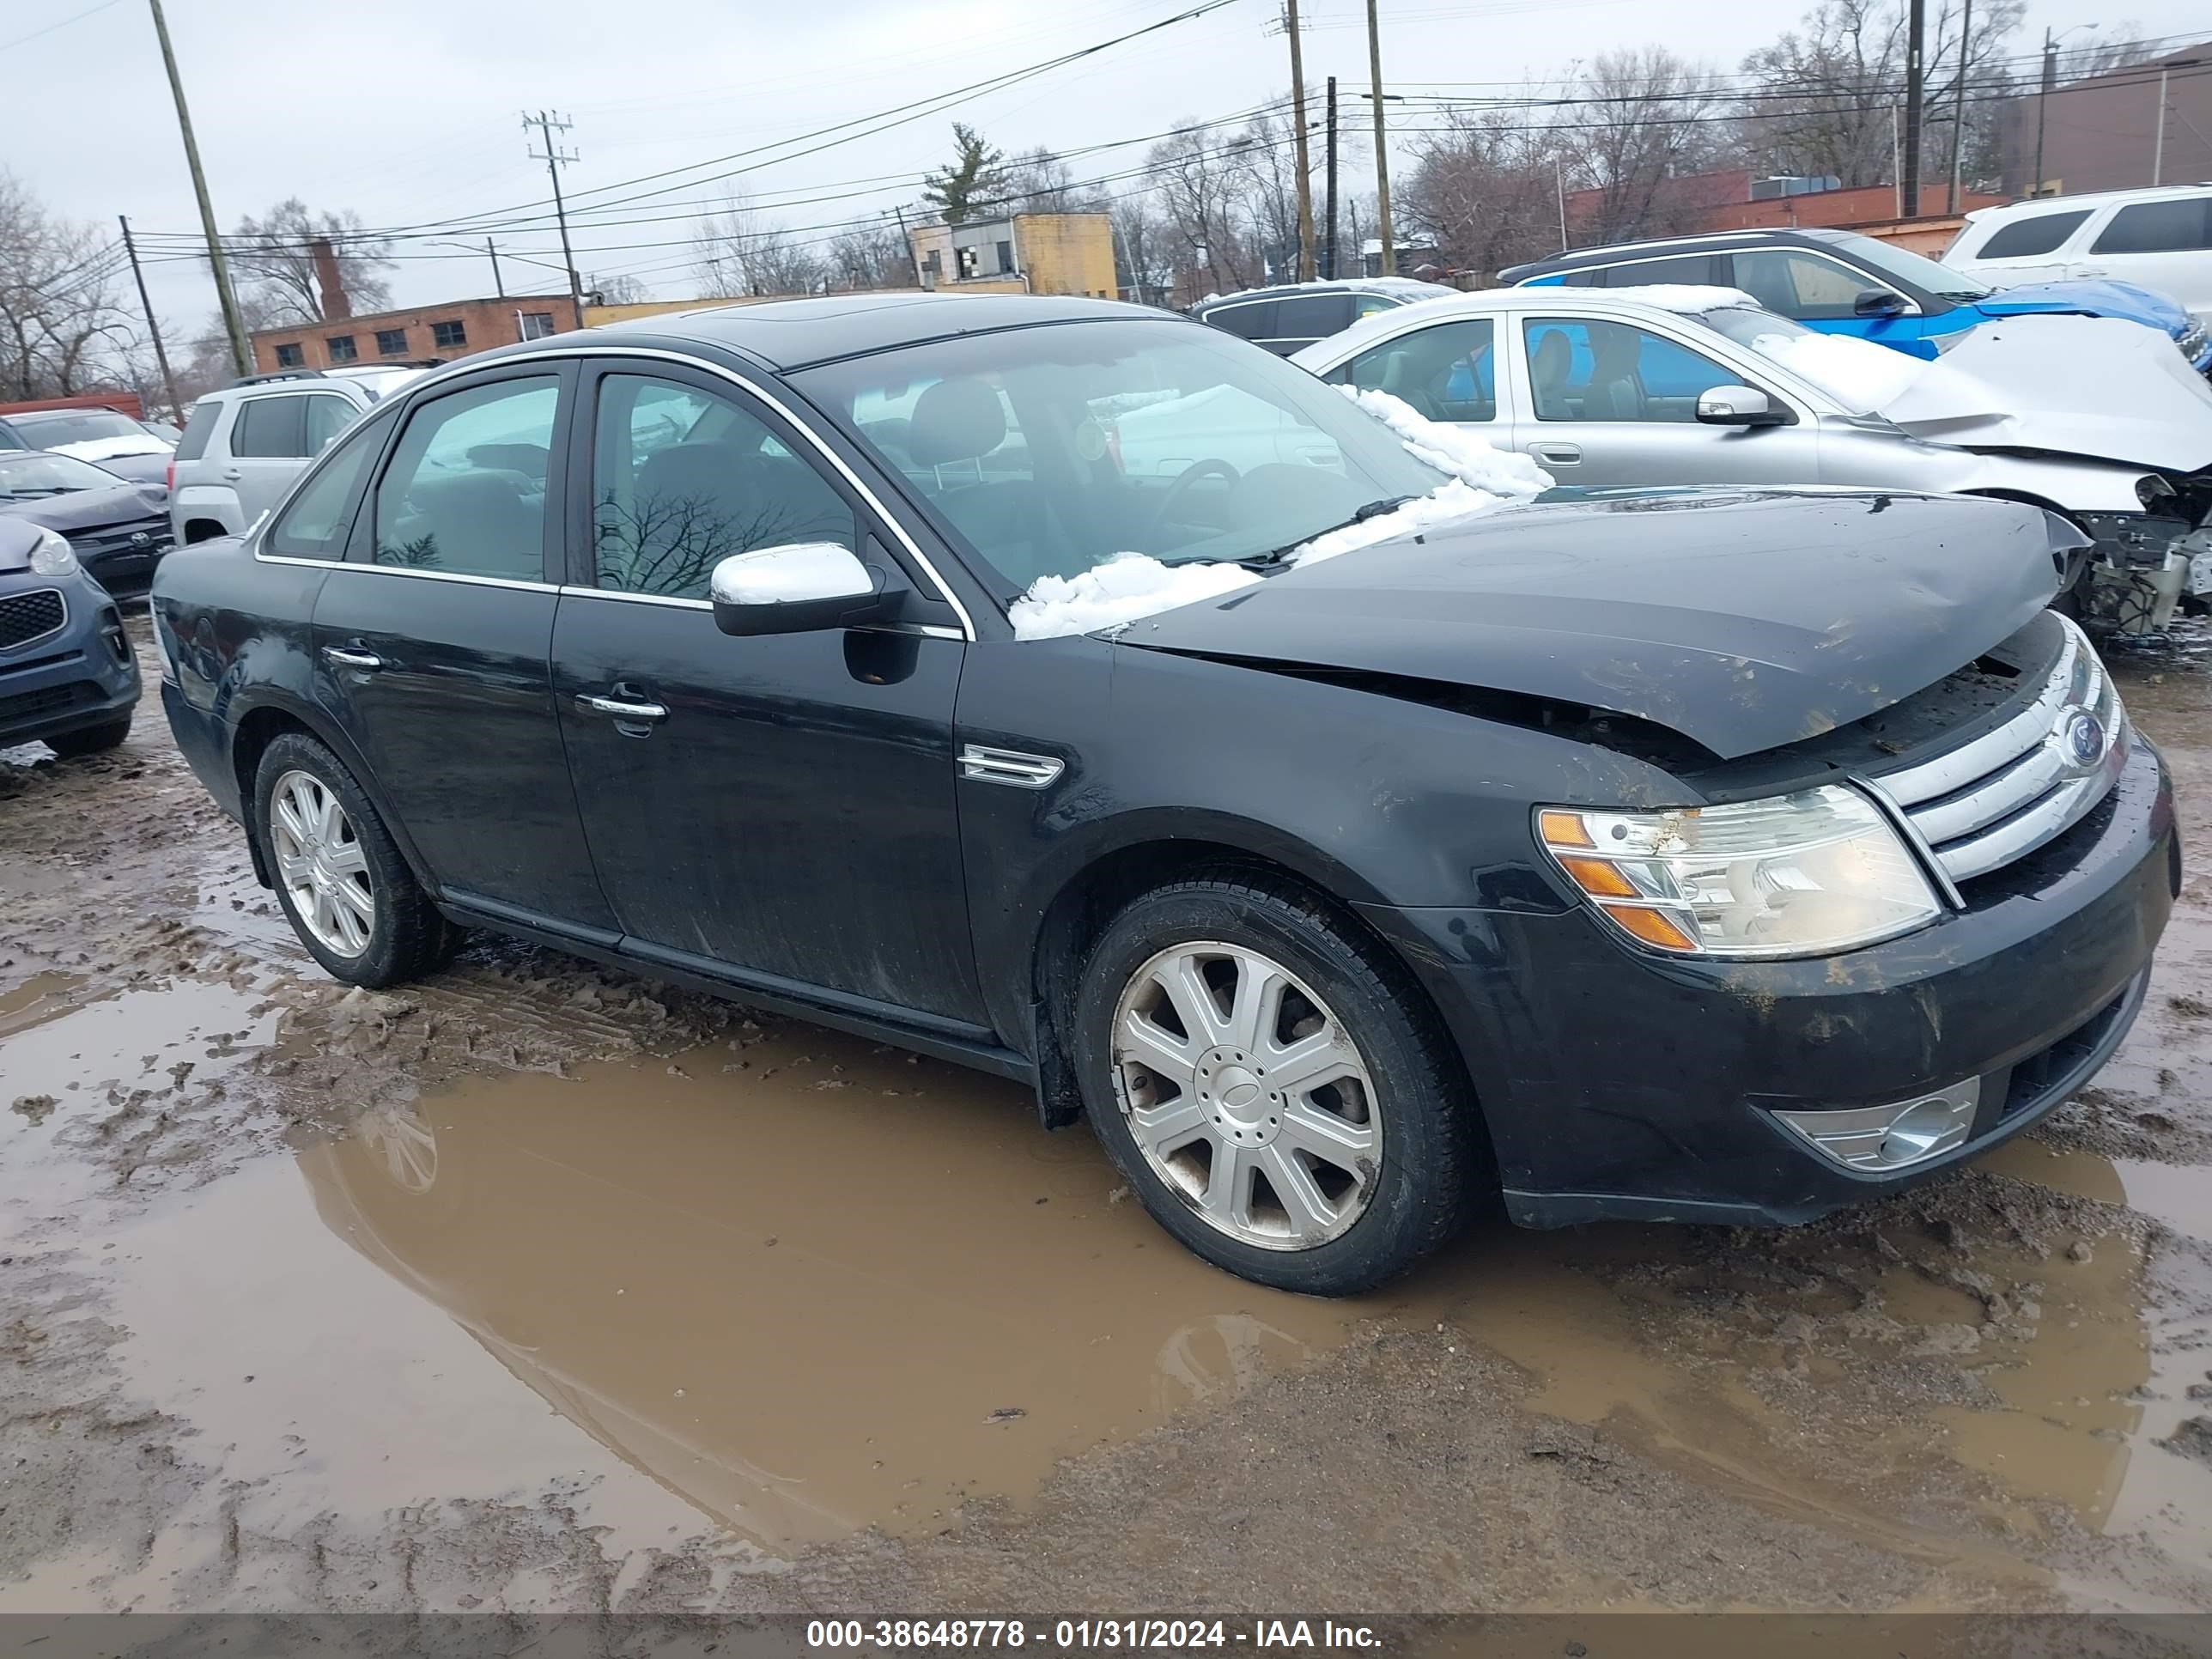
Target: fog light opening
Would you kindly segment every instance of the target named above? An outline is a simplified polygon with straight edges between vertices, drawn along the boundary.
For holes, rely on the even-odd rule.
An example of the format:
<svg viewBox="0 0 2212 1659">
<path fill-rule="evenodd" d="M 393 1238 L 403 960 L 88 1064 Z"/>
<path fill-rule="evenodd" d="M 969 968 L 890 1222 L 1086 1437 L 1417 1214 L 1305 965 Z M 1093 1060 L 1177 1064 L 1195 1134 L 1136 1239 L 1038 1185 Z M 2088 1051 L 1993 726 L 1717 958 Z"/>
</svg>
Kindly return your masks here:
<svg viewBox="0 0 2212 1659">
<path fill-rule="evenodd" d="M 1980 1097 L 1979 1078 L 1899 1102 L 1870 1107 L 1776 1110 L 1775 1116 L 1820 1152 L 1849 1169 L 1886 1172 L 1908 1167 L 1954 1149 L 1968 1139 Z"/>
</svg>

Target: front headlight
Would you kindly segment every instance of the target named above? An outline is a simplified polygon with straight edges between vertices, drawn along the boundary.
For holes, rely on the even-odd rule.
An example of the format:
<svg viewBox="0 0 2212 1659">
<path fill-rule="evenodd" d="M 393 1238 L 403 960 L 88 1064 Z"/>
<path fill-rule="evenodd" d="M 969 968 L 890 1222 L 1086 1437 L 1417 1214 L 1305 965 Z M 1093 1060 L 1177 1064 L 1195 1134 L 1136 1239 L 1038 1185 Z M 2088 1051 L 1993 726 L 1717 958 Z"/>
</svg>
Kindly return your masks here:
<svg viewBox="0 0 2212 1659">
<path fill-rule="evenodd" d="M 1892 937 L 1936 919 L 1942 911 L 1936 892 L 1889 820 L 1864 796 L 1841 787 L 1826 786 L 1794 794 L 1733 804 L 1644 813 L 1547 807 L 1537 812 L 1538 836 L 1563 872 L 1608 921 L 1643 945 L 1674 953 L 1745 957 L 1822 956 Z"/>
<path fill-rule="evenodd" d="M 82 568 L 69 542 L 52 530 L 41 528 L 34 541 L 30 556 L 29 568 L 34 574 L 52 577 L 61 577 L 75 574 Z"/>
</svg>

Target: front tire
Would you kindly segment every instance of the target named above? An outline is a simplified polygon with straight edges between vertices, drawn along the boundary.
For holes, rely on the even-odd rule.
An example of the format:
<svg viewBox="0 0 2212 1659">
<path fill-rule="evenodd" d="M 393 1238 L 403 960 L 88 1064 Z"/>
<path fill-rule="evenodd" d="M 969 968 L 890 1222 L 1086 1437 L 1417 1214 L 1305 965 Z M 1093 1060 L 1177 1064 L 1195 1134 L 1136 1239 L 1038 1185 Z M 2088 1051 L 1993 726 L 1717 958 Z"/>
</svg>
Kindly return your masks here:
<svg viewBox="0 0 2212 1659">
<path fill-rule="evenodd" d="M 271 742 L 258 764 L 254 790 L 255 826 L 279 902 L 301 942 L 331 975 L 349 984 L 377 988 L 419 978 L 448 958 L 459 938 L 423 892 L 357 780 L 325 744 L 302 732 L 286 732 Z"/>
<path fill-rule="evenodd" d="M 1357 1294 L 1399 1274 L 1454 1236 L 1469 1217 L 1481 1142 L 1476 1108 L 1458 1062 L 1416 985 L 1396 962 L 1301 890 L 1258 878 L 1224 877 L 1183 881 L 1136 898 L 1110 922 L 1094 946 L 1075 1001 L 1074 1055 L 1092 1128 L 1153 1218 L 1198 1255 L 1237 1275 L 1285 1290 L 1322 1295 Z"/>
</svg>

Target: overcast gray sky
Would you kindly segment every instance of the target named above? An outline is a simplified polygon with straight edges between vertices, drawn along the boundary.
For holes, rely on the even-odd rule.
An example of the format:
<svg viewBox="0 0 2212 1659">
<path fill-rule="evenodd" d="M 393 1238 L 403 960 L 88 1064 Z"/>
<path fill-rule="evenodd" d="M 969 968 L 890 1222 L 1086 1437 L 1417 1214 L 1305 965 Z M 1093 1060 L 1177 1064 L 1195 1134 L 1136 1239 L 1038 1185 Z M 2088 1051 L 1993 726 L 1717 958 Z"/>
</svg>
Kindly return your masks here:
<svg viewBox="0 0 2212 1659">
<path fill-rule="evenodd" d="M 316 208 L 354 209 L 372 226 L 421 224 L 533 207 L 545 197 L 545 168 L 527 160 L 520 110 L 555 107 L 574 120 L 564 188 L 580 198 L 623 180 L 776 141 L 1002 74 L 1170 15 L 1190 0 L 664 0 L 624 8 L 597 0 L 375 0 L 372 5 L 301 4 L 299 0 L 167 0 L 167 11 L 221 225 L 295 194 Z M 1236 0 L 1218 11 L 884 133 L 762 168 L 737 181 L 792 227 L 818 227 L 913 198 L 908 177 L 945 159 L 955 116 L 977 125 L 1003 150 L 1100 144 L 1250 109 L 1289 83 L 1285 40 L 1264 31 L 1279 0 Z M 7 0 L 0 7 L 5 165 L 57 212 L 110 229 L 121 212 L 157 244 L 198 224 L 145 0 Z M 1769 0 L 1383 0 L 1385 82 L 1512 83 L 1559 76 L 1577 58 L 1652 40 L 1723 70 L 1803 9 Z M 687 222 L 580 228 L 577 264 L 588 273 L 634 272 L 668 298 L 690 294 Z M 1364 85 L 1368 76 L 1361 0 L 1308 0 L 1307 76 Z M 403 243 L 393 291 L 403 303 L 490 293 L 486 258 L 420 239 Z M 163 321 L 196 330 L 214 303 L 203 266 L 173 254 L 148 271 Z M 549 227 L 498 231 L 510 290 L 559 291 L 558 251 Z M 2139 35 L 2211 34 L 2201 0 L 2128 0 L 2126 28 Z M 2100 17 L 2083 0 L 2032 0 L 2016 49 L 2032 51 L 2043 33 Z M 630 220 L 686 212 L 731 186 L 679 191 L 595 216 Z M 1138 165 L 1140 143 L 1079 160 L 1079 178 Z M 776 198 L 835 192 L 846 199 L 777 208 Z"/>
</svg>

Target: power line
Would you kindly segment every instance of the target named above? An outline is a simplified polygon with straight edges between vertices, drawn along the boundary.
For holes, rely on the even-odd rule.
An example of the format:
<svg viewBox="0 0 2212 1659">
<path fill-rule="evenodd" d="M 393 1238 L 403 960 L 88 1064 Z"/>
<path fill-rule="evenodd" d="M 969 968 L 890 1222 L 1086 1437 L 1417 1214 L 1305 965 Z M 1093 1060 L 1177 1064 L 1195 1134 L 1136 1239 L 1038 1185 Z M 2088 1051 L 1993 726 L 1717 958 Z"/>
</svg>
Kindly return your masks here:
<svg viewBox="0 0 2212 1659">
<path fill-rule="evenodd" d="M 46 36 L 120 3 L 122 0 L 100 0 L 97 3 L 24 35 L 0 43 L 0 51 L 10 50 Z"/>
</svg>

